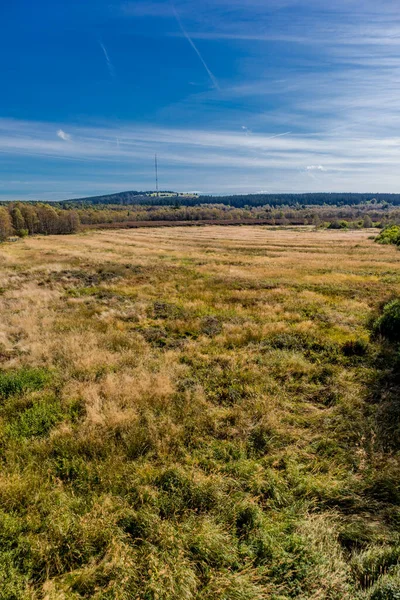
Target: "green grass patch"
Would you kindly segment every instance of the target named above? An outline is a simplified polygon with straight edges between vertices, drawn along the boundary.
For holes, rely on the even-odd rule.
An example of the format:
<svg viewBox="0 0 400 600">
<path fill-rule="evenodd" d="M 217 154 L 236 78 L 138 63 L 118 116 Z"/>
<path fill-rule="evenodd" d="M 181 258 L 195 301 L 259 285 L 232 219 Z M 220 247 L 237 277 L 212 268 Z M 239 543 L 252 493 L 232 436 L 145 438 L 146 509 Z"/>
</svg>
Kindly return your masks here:
<svg viewBox="0 0 400 600">
<path fill-rule="evenodd" d="M 23 439 L 46 436 L 55 425 L 63 419 L 63 412 L 58 401 L 52 398 L 44 400 L 40 400 L 36 402 L 31 406 L 20 412 L 5 428 L 5 432 L 10 438 L 17 439 Z"/>
<path fill-rule="evenodd" d="M 17 396 L 28 392 L 42 389 L 51 382 L 53 376 L 51 372 L 43 368 L 31 368 L 27 367 L 16 370 L 6 370 L 0 371 L 0 399 L 6 399 L 12 396 Z"/>
</svg>

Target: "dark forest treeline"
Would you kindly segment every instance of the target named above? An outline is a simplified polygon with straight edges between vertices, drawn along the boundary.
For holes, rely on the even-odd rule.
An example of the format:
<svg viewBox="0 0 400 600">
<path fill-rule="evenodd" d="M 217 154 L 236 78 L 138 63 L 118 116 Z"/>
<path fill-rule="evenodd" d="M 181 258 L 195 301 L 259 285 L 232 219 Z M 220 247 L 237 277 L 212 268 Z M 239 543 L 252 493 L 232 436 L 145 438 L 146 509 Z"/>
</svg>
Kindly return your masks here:
<svg viewBox="0 0 400 600">
<path fill-rule="evenodd" d="M 102 205 L 130 205 L 153 206 L 197 206 L 205 204 L 220 204 L 237 208 L 250 207 L 258 207 L 266 205 L 275 207 L 282 206 L 317 206 L 321 205 L 338 206 L 348 205 L 355 206 L 368 202 L 380 204 L 384 203 L 400 206 L 400 194 L 380 193 L 376 194 L 370 193 L 310 193 L 298 194 L 294 193 L 274 194 L 254 194 L 219 196 L 179 196 L 178 194 L 164 197 L 157 197 L 154 192 L 128 191 L 114 194 L 63 201 L 59 205 L 71 207 L 78 207 Z"/>
<path fill-rule="evenodd" d="M 18 202 L 19 203 L 9 203 L 5 206 L 0 206 L 0 240 L 4 240 L 13 235 L 23 237 L 27 235 L 40 234 L 64 234 L 76 232 L 79 228 L 80 222 L 78 213 L 74 210 L 64 210 L 51 206 L 47 204 Z"/>
</svg>

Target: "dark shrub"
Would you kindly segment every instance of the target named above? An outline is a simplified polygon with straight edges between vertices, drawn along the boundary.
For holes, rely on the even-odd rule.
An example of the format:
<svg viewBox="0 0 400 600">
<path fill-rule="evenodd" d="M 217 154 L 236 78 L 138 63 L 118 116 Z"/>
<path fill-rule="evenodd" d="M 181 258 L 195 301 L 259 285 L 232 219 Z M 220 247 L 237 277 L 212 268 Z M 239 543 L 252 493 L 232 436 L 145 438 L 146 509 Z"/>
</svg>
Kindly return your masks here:
<svg viewBox="0 0 400 600">
<path fill-rule="evenodd" d="M 349 340 L 344 343 L 342 347 L 342 351 L 344 356 L 348 357 L 357 356 L 363 356 L 367 353 L 368 345 L 366 341 L 362 340 Z"/>
<path fill-rule="evenodd" d="M 208 316 L 203 319 L 201 323 L 201 330 L 205 335 L 212 336 L 219 334 L 222 330 L 222 325 L 220 321 L 217 317 L 213 316 Z"/>
<path fill-rule="evenodd" d="M 390 341 L 395 342 L 400 342 L 400 299 L 395 299 L 384 306 L 382 315 L 377 318 L 373 326 L 374 332 L 381 335 Z"/>
<path fill-rule="evenodd" d="M 261 511 L 259 507 L 255 505 L 249 505 L 242 508 L 239 512 L 236 519 L 236 525 L 239 535 L 245 535 L 256 528 L 261 522 Z"/>
</svg>

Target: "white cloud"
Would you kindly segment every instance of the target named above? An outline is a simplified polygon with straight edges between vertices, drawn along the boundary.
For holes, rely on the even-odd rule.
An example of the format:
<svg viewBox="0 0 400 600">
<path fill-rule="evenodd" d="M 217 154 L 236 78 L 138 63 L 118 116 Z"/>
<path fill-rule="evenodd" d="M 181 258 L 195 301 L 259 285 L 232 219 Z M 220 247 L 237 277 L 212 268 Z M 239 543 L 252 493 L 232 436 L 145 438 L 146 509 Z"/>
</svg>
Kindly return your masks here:
<svg viewBox="0 0 400 600">
<path fill-rule="evenodd" d="M 326 171 L 327 169 L 321 165 L 310 165 L 306 167 L 307 172 L 308 171 Z"/>
<path fill-rule="evenodd" d="M 65 141 L 69 141 L 71 138 L 72 137 L 61 129 L 60 128 L 57 132 L 57 136 L 63 140 Z"/>
</svg>

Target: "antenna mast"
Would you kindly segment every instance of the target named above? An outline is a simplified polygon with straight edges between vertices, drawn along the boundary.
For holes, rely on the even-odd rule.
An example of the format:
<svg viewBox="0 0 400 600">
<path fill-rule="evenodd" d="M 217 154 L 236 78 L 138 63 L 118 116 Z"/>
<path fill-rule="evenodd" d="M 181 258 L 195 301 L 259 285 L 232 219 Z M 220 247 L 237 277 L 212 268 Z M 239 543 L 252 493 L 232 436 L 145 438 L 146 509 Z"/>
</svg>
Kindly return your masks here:
<svg viewBox="0 0 400 600">
<path fill-rule="evenodd" d="M 158 179 L 158 165 L 157 154 L 155 154 L 155 168 L 156 186 L 156 194 L 158 198 L 159 196 Z"/>
</svg>

